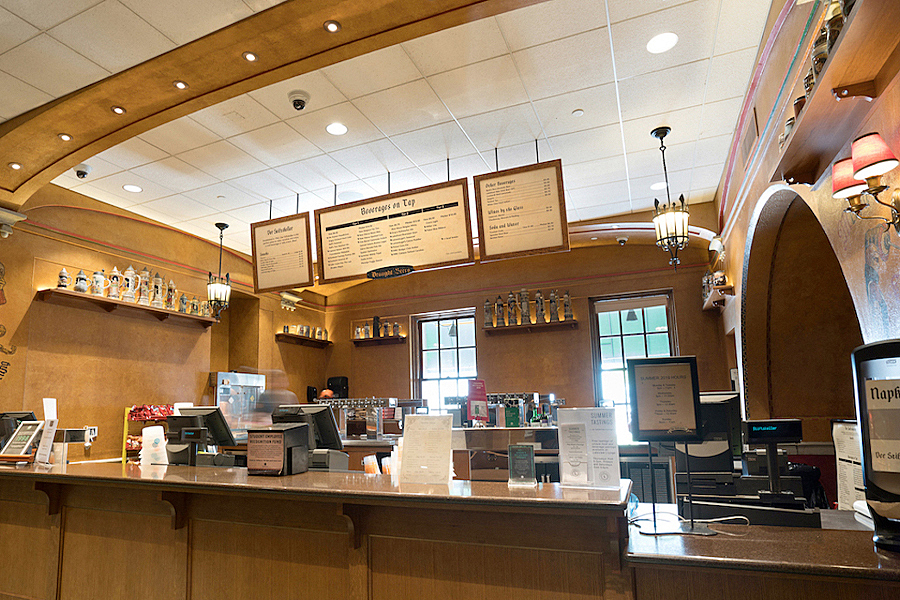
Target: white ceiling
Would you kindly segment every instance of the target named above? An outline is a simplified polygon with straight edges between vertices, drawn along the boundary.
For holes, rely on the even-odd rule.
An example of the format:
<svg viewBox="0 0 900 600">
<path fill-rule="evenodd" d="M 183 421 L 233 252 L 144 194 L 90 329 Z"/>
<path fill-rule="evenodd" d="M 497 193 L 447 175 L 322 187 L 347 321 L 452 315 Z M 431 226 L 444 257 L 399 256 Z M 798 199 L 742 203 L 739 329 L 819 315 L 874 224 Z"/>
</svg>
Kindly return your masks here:
<svg viewBox="0 0 900 600">
<path fill-rule="evenodd" d="M 218 242 L 217 220 L 230 223 L 224 242 L 235 250 L 250 253 L 249 223 L 272 218 L 331 205 L 334 201 L 347 202 L 387 193 L 388 171 L 393 192 L 447 180 L 447 158 L 452 178 L 470 177 L 495 169 L 495 148 L 500 170 L 535 162 L 536 143 L 541 160 L 562 158 L 569 222 L 645 210 L 663 193 L 649 188 L 663 178 L 658 141 L 648 133 L 659 124 L 672 126 L 666 154 L 673 196 L 683 192 L 691 203 L 711 201 L 719 183 L 754 62 L 771 0 L 553 0 L 416 39 L 263 88 L 158 127 L 86 160 L 94 169 L 85 181 L 67 171 L 53 183 Z M 0 0 L 0 117 L 8 118 L 277 3 L 270 0 L 105 0 Z M 676 32 L 680 41 L 669 53 L 649 54 L 647 40 L 660 32 Z M 310 93 L 311 101 L 302 113 L 292 109 L 287 93 L 296 88 Z M 325 126 L 338 120 L 350 129 L 343 137 L 326 133 Z M 136 195 L 121 189 L 128 182 L 144 188 Z"/>
</svg>

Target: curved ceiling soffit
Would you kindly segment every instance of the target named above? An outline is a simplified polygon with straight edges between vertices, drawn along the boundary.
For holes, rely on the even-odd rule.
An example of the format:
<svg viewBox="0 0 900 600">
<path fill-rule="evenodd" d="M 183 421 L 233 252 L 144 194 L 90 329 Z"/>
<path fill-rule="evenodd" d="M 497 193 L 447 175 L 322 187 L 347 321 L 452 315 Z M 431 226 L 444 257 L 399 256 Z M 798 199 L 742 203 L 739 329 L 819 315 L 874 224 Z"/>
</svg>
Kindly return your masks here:
<svg viewBox="0 0 900 600">
<path fill-rule="evenodd" d="M 405 0 L 289 0 L 273 7 L 0 124 L 0 155 L 23 166 L 19 171 L 0 166 L 0 207 L 18 210 L 30 196 L 66 170 L 115 145 L 165 123 L 245 93 L 357 56 L 451 27 L 546 0 L 431 0 L 422 3 Z M 338 20 L 343 28 L 335 35 L 324 30 L 326 20 Z M 190 82 L 188 90 L 177 90 L 172 83 L 177 78 Z M 257 52 L 258 60 L 252 63 L 243 59 L 243 52 Z M 73 142 L 63 142 L 56 135 L 62 132 L 72 135 Z M 111 106 L 125 106 L 125 115 L 112 113 Z"/>
</svg>

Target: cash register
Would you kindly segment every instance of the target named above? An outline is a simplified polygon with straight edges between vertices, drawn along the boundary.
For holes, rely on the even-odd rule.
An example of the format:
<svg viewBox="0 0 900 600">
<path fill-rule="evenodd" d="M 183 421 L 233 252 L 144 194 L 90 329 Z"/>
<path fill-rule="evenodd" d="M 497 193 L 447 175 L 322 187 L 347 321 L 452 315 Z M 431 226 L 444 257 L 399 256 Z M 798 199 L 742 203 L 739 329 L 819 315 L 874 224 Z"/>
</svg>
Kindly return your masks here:
<svg viewBox="0 0 900 600">
<path fill-rule="evenodd" d="M 319 470 L 344 471 L 349 470 L 349 454 L 342 452 L 343 446 L 334 414 L 329 406 L 324 404 L 279 405 L 272 413 L 272 424 L 289 423 L 309 423 L 309 470 Z"/>
</svg>

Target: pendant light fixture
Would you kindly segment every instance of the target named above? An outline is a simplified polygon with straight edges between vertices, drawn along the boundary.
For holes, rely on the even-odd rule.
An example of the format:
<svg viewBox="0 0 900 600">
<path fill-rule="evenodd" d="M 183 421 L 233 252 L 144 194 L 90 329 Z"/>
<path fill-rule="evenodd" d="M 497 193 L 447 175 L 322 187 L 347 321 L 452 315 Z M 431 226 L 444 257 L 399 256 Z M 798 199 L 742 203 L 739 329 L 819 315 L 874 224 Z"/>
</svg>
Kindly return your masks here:
<svg viewBox="0 0 900 600">
<path fill-rule="evenodd" d="M 687 246 L 689 240 L 688 231 L 688 221 L 689 213 L 683 194 L 679 198 L 679 205 L 671 201 L 665 158 L 665 150 L 664 139 L 671 131 L 671 127 L 663 126 L 652 130 L 651 135 L 659 140 L 667 194 L 667 203 L 660 205 L 659 201 L 655 198 L 655 214 L 653 218 L 656 236 L 656 245 L 670 253 L 670 264 L 676 268 L 679 263 L 678 252 Z"/>
<path fill-rule="evenodd" d="M 227 272 L 223 280 L 221 273 L 222 263 L 224 229 L 228 228 L 228 224 L 224 223 L 216 223 L 215 226 L 219 229 L 220 233 L 219 264 L 217 276 L 213 276 L 209 271 L 208 287 L 208 298 L 210 309 L 218 322 L 221 311 L 227 308 L 230 300 L 231 289 L 230 282 L 230 276 Z"/>
</svg>

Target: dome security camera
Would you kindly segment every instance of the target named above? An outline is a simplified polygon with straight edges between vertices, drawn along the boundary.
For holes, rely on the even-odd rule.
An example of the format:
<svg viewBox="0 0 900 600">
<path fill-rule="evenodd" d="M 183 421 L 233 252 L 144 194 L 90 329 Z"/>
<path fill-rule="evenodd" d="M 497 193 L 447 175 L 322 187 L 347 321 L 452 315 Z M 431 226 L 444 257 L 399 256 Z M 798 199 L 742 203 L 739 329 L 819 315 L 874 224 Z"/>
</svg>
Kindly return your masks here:
<svg viewBox="0 0 900 600">
<path fill-rule="evenodd" d="M 288 98 L 295 111 L 302 111 L 306 107 L 310 100 L 310 96 L 307 92 L 300 90 L 294 90 L 288 93 Z"/>
<path fill-rule="evenodd" d="M 74 168 L 76 175 L 79 179 L 85 179 L 89 174 L 92 170 L 91 166 L 83 162 Z"/>
<path fill-rule="evenodd" d="M 620 246 L 624 246 L 627 242 L 629 238 L 625 236 L 621 236 L 616 238 L 616 240 Z"/>
</svg>

